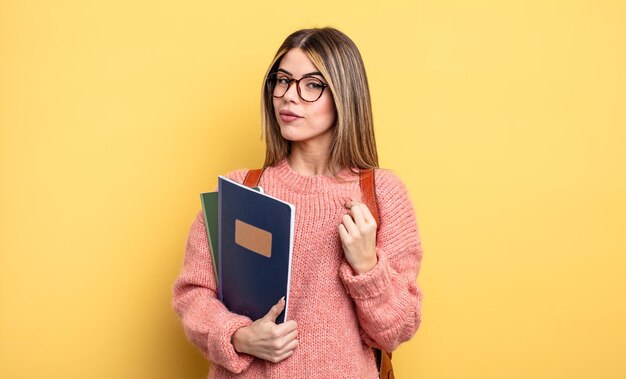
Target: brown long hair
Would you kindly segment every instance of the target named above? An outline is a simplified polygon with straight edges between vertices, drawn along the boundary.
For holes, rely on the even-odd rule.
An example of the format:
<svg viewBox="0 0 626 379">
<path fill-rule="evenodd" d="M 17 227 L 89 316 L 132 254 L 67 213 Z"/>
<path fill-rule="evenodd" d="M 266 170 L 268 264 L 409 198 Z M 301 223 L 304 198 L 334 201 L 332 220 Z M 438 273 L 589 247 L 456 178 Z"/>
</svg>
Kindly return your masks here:
<svg viewBox="0 0 626 379">
<path fill-rule="evenodd" d="M 337 114 L 334 130 L 334 135 L 329 154 L 329 170 L 334 174 L 344 168 L 368 169 L 378 167 L 378 158 L 374 133 L 370 94 L 364 65 L 358 48 L 348 36 L 334 28 L 316 28 L 296 31 L 286 38 L 278 50 L 266 74 L 266 78 L 277 69 L 283 56 L 291 49 L 298 48 L 304 52 L 324 77 L 332 93 Z M 282 137 L 274 110 L 271 90 L 266 79 L 263 87 L 261 108 L 263 129 L 266 142 L 266 155 L 264 167 L 272 166 L 288 156 L 290 149 L 290 143 Z"/>
</svg>

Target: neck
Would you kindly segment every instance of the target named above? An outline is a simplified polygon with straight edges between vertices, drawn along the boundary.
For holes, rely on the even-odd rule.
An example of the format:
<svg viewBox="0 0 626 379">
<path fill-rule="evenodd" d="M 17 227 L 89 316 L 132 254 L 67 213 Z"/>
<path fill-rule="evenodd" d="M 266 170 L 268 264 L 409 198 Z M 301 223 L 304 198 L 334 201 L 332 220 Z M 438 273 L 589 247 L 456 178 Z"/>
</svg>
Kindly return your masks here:
<svg viewBox="0 0 626 379">
<path fill-rule="evenodd" d="M 322 175 L 331 175 L 329 168 L 328 150 L 313 149 L 309 149 L 301 144 L 292 143 L 290 154 L 287 158 L 289 164 L 292 169 L 299 174 L 307 176 Z"/>
</svg>

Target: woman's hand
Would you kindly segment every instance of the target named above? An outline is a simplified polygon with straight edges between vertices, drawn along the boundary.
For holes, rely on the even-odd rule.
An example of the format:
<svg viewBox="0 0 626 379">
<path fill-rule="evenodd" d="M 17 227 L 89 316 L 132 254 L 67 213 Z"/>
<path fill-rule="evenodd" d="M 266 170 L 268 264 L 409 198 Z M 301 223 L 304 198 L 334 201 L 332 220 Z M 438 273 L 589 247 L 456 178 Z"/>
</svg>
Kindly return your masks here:
<svg viewBox="0 0 626 379">
<path fill-rule="evenodd" d="M 350 209 L 349 214 L 344 215 L 341 223 L 338 228 L 341 241 L 345 257 L 355 273 L 359 275 L 369 272 L 377 263 L 376 248 L 376 235 L 377 225 L 374 218 L 365 204 L 352 201 L 346 204 L 346 207 Z"/>
<path fill-rule="evenodd" d="M 250 325 L 239 329 L 234 333 L 232 339 L 234 347 L 237 352 L 249 354 L 262 359 L 275 363 L 277 363 L 287 358 L 293 354 L 293 350 L 298 346 L 297 334 L 297 323 L 293 320 L 286 321 L 279 325 L 275 323 L 276 319 L 285 308 L 285 300 L 283 296 L 270 310 L 265 316 L 257 320 Z"/>
</svg>

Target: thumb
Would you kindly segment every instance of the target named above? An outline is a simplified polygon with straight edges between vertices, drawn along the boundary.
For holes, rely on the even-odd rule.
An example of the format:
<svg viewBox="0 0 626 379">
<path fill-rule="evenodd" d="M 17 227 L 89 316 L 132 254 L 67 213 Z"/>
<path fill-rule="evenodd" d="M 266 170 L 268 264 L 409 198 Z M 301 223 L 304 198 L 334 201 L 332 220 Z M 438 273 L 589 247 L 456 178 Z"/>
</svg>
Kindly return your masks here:
<svg viewBox="0 0 626 379">
<path fill-rule="evenodd" d="M 284 309 L 285 307 L 285 297 L 282 297 L 268 312 L 263 318 L 266 320 L 270 321 L 275 322 L 276 319 Z"/>
</svg>

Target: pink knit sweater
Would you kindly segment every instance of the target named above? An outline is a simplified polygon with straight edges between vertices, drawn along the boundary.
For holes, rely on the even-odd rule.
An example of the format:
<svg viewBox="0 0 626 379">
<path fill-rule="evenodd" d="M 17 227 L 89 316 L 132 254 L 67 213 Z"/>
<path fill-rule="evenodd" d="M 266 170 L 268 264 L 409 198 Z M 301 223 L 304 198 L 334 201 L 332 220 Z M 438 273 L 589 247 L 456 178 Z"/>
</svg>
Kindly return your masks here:
<svg viewBox="0 0 626 379">
<path fill-rule="evenodd" d="M 299 345 L 291 357 L 277 364 L 235 352 L 230 338 L 237 329 L 252 323 L 249 318 L 231 313 L 217 299 L 217 290 L 203 218 L 201 212 L 192 224 L 186 250 L 184 266 L 174 286 L 173 306 L 181 319 L 187 336 L 212 363 L 208 378 L 377 378 L 372 346 L 391 351 L 415 334 L 421 319 L 421 292 L 416 284 L 422 253 L 413 209 L 403 183 L 389 171 L 376 169 L 376 191 L 381 220 L 377 238 L 378 264 L 365 275 L 355 275 L 344 257 L 337 229 L 343 214 L 347 213 L 344 205 L 349 199 L 362 200 L 357 176 L 344 169 L 339 175 L 340 180 L 325 176 L 303 176 L 293 171 L 285 160 L 265 171 L 259 183 L 266 193 L 294 204 L 296 208 L 295 230 L 288 317 L 297 321 Z M 241 183 L 247 170 L 238 170 L 227 176 Z"/>
</svg>

